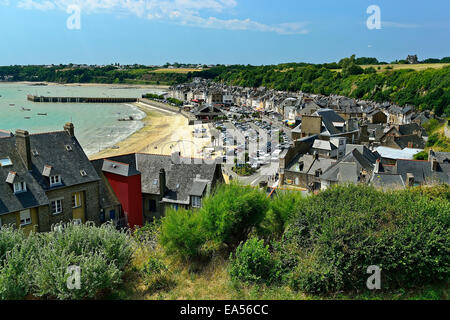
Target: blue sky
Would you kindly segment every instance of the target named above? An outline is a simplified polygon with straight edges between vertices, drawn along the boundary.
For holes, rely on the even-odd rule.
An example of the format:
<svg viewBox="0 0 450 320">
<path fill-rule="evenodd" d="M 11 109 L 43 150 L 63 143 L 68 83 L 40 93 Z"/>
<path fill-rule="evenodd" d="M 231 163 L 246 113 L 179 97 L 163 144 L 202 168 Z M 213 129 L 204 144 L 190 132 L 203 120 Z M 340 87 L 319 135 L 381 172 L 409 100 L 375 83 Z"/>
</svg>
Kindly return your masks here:
<svg viewBox="0 0 450 320">
<path fill-rule="evenodd" d="M 309 62 L 318 63 L 336 61 L 343 57 L 352 55 L 376 57 L 384 61 L 406 58 L 407 54 L 417 54 L 420 59 L 450 56 L 450 0 L 440 0 L 421 1 L 415 0 L 314 0 L 89 0 L 0 0 L 0 65 L 23 64 L 79 63 L 98 64 L 120 63 L 162 64 L 166 62 L 244 64 L 274 64 L 286 62 Z M 381 29 L 369 30 L 365 24 L 370 15 L 366 12 L 369 5 L 378 5 L 381 11 Z M 67 7 L 76 4 L 81 11 L 80 30 L 67 29 Z"/>
</svg>

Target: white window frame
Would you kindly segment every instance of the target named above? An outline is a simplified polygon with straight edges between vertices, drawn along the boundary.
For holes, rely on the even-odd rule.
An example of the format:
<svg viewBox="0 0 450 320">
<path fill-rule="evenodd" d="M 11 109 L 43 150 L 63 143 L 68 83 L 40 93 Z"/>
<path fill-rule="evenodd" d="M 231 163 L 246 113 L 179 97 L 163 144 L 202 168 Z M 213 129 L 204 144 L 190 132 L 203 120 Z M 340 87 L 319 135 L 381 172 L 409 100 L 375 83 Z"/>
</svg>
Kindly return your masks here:
<svg viewBox="0 0 450 320">
<path fill-rule="evenodd" d="M 197 196 L 192 196 L 192 207 L 195 208 L 201 208 L 202 202 L 202 201 L 201 197 Z"/>
<path fill-rule="evenodd" d="M 73 209 L 80 208 L 82 205 L 81 193 L 77 192 L 72 195 L 72 207 Z"/>
<path fill-rule="evenodd" d="M 63 198 L 59 198 L 61 199 L 56 199 L 50 200 L 50 210 L 52 215 L 57 215 L 62 213 L 63 211 Z M 53 208 L 52 202 L 53 203 L 55 203 L 55 207 L 56 211 L 54 213 Z M 59 201 L 60 205 L 58 207 L 58 203 Z"/>
<path fill-rule="evenodd" d="M 20 211 L 19 216 L 20 214 L 20 226 L 26 226 L 32 224 L 32 221 L 31 212 L 28 208 L 27 210 Z"/>
<path fill-rule="evenodd" d="M 16 194 L 26 192 L 27 190 L 26 182 L 24 181 L 20 181 L 22 182 L 15 182 L 13 185 L 15 195 Z"/>
<path fill-rule="evenodd" d="M 50 176 L 50 185 L 51 187 L 56 186 L 58 186 L 62 184 L 61 180 L 61 176 L 59 175 L 52 175 L 54 176 Z"/>
</svg>

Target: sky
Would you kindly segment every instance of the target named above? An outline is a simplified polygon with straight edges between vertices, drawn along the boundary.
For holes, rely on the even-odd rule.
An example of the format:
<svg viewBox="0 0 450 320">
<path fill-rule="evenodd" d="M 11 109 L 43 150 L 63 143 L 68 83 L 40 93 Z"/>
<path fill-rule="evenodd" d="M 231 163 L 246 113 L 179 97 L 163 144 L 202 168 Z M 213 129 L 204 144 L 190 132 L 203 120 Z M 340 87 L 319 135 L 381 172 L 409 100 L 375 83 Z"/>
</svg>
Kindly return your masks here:
<svg viewBox="0 0 450 320">
<path fill-rule="evenodd" d="M 351 55 L 375 57 L 382 61 L 405 59 L 408 54 L 417 54 L 420 59 L 450 57 L 450 1 L 446 0 L 394 0 L 202 0 L 0 0 L 0 65 L 49 64 L 71 63 L 104 64 L 116 63 L 129 64 L 161 65 L 167 62 L 214 64 L 249 64 L 256 65 L 295 62 L 323 63 L 336 61 Z"/>
</svg>

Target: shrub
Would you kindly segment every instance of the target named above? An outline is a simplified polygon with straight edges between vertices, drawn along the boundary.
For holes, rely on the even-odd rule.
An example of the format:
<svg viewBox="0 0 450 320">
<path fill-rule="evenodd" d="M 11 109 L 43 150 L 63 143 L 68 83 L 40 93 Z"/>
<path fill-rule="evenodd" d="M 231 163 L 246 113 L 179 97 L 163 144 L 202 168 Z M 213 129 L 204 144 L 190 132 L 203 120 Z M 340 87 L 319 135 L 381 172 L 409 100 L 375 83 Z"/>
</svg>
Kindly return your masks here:
<svg viewBox="0 0 450 320">
<path fill-rule="evenodd" d="M 409 190 L 384 193 L 370 187 L 358 186 L 338 186 L 307 199 L 304 205 L 299 208 L 299 212 L 284 234 L 284 239 L 288 244 L 289 255 L 297 257 L 297 267 L 291 275 L 292 283 L 301 289 L 310 292 L 337 291 L 351 289 L 363 289 L 367 279 L 366 270 L 369 265 L 378 265 L 382 270 L 382 288 L 406 287 L 447 280 L 449 275 L 449 229 L 450 203 L 442 198 L 434 199 Z"/>
<path fill-rule="evenodd" d="M 264 234 L 269 237 L 278 237 L 282 235 L 284 231 L 285 227 L 287 223 L 295 214 L 300 206 L 303 199 L 301 192 L 289 192 L 279 193 L 270 201 L 269 205 L 269 209 L 267 213 L 266 217 L 263 223 Z"/>
<path fill-rule="evenodd" d="M 230 275 L 233 280 L 243 281 L 249 283 L 270 283 L 279 279 L 279 262 L 272 257 L 269 247 L 264 245 L 264 241 L 254 237 L 239 245 L 234 256 L 230 253 Z"/>
<path fill-rule="evenodd" d="M 28 239 L 23 239 L 23 234 L 21 230 L 16 230 L 10 229 L 2 229 L 0 236 L 9 237 L 1 234 L 5 232 L 9 234 L 10 239 L 22 239 L 22 241 L 17 243 L 12 249 L 5 254 L 3 262 L 0 266 L 0 300 L 11 299 L 22 299 L 29 293 L 32 282 L 33 271 L 35 267 L 33 260 L 37 253 L 38 247 L 36 240 L 37 237 L 32 234 Z"/>
<path fill-rule="evenodd" d="M 241 241 L 245 241 L 253 228 L 258 228 L 265 217 L 269 201 L 264 193 L 260 190 L 233 184 L 220 186 L 213 195 L 205 198 L 201 209 L 188 211 L 183 209 L 177 211 L 170 209 L 162 221 L 160 239 L 161 243 L 169 254 L 176 254 L 183 258 L 196 258 L 207 257 L 226 246 L 229 252 L 235 248 Z"/>
<path fill-rule="evenodd" d="M 186 259 L 192 257 L 196 257 L 199 253 L 200 247 L 206 242 L 205 233 L 202 227 L 200 215 L 196 212 L 180 209 L 177 211 L 173 209 L 168 209 L 166 215 L 162 220 L 160 239 L 161 243 L 169 254 L 174 254 Z"/>
<path fill-rule="evenodd" d="M 60 225 L 60 231 L 54 231 L 47 233 L 35 234 L 33 233 L 25 238 L 21 229 L 3 228 L 0 234 L 0 241 L 2 250 L 7 252 L 0 264 L 0 299 L 19 299 L 31 294 L 60 299 L 74 299 L 95 298 L 104 290 L 114 288 L 121 280 L 122 273 L 130 261 L 132 253 L 132 245 L 127 233 L 118 231 L 111 225 L 96 227 L 89 223 L 85 225 L 76 225 L 69 223 Z M 81 271 L 81 289 L 72 291 L 67 288 L 68 266 L 79 266 Z"/>
<path fill-rule="evenodd" d="M 143 271 L 144 276 L 144 280 L 150 291 L 169 290 L 175 285 L 175 281 L 171 278 L 173 278 L 168 270 L 168 268 L 163 261 L 155 257 L 150 257 L 147 262 L 144 266 Z"/>
<path fill-rule="evenodd" d="M 77 256 L 73 252 L 69 252 L 65 250 L 61 251 L 51 246 L 47 246 L 40 251 L 38 262 L 39 267 L 34 270 L 33 279 L 34 295 L 60 299 L 91 299 L 97 297 L 101 291 L 112 288 L 120 282 L 122 273 L 114 263 L 107 260 L 105 256 L 100 253 L 93 253 L 89 255 L 81 255 Z M 67 284 L 71 273 L 67 271 L 70 266 L 76 266 L 80 268 L 80 289 L 69 289 Z"/>
<path fill-rule="evenodd" d="M 264 219 L 269 206 L 269 201 L 265 193 L 260 190 L 249 187 L 245 187 L 235 184 L 230 185 L 223 185 L 219 187 L 213 195 L 204 200 L 203 207 L 201 210 L 202 222 L 210 240 L 220 243 L 224 243 L 231 249 L 237 247 L 239 243 L 246 240 L 249 233 L 253 228 L 258 227 Z"/>
</svg>

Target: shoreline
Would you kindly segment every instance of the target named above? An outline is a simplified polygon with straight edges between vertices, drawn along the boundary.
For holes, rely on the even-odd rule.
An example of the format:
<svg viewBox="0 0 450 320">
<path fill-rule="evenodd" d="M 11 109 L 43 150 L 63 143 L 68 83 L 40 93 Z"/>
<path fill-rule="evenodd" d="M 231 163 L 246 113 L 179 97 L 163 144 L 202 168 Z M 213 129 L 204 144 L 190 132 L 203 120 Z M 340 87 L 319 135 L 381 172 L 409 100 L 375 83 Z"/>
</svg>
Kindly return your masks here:
<svg viewBox="0 0 450 320">
<path fill-rule="evenodd" d="M 120 89 L 127 89 L 131 88 L 144 89 L 162 89 L 167 90 L 171 86 L 167 85 L 156 85 L 134 84 L 122 84 L 124 83 L 119 84 L 93 83 L 60 83 L 40 81 L 36 82 L 26 81 L 0 81 L 0 85 L 3 84 L 19 84 L 40 87 L 39 83 L 40 84 L 44 84 L 48 86 L 56 86 L 79 87 L 112 87 Z"/>
<path fill-rule="evenodd" d="M 116 156 L 135 153 L 142 153 L 162 155 L 169 155 L 178 150 L 185 157 L 198 157 L 199 151 L 208 144 L 210 143 L 209 132 L 208 126 L 206 126 L 208 134 L 206 138 L 195 138 L 192 133 L 196 126 L 188 124 L 188 119 L 182 115 L 177 113 L 168 113 L 168 111 L 154 107 L 146 107 L 143 104 L 132 104 L 147 115 L 141 121 L 144 126 L 124 139 L 115 144 L 118 148 L 109 147 L 88 156 L 89 160 L 94 160 Z"/>
</svg>

